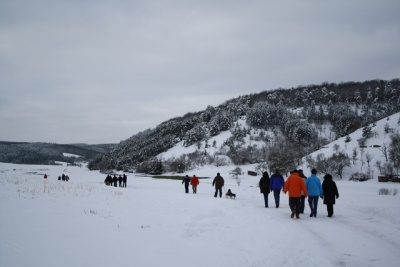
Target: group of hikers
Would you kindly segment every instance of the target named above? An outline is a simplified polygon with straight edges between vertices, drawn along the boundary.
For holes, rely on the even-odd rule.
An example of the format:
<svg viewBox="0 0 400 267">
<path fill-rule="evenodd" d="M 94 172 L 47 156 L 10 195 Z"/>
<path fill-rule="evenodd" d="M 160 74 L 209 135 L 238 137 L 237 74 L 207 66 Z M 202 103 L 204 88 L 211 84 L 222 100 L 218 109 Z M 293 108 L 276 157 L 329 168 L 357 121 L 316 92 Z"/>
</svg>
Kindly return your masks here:
<svg viewBox="0 0 400 267">
<path fill-rule="evenodd" d="M 295 218 L 300 219 L 300 214 L 304 214 L 305 203 L 305 199 L 308 198 L 308 202 L 311 212 L 309 217 L 317 217 L 317 208 L 319 198 L 323 199 L 323 203 L 327 206 L 328 217 L 332 217 L 334 213 L 333 205 L 335 204 L 335 199 L 340 198 L 336 184 L 333 180 L 331 174 L 324 174 L 322 185 L 319 177 L 317 175 L 317 169 L 311 169 L 311 174 L 308 178 L 304 175 L 303 170 L 294 170 L 290 172 L 290 176 L 285 181 L 278 169 L 271 176 L 265 171 L 259 182 L 260 191 L 264 197 L 265 208 L 268 208 L 268 196 L 273 191 L 276 208 L 279 208 L 280 202 L 280 192 L 288 193 L 289 197 L 289 204 L 291 211 L 291 218 Z M 181 180 L 185 187 L 185 193 L 189 193 L 189 185 L 192 185 L 193 194 L 196 194 L 199 183 L 199 179 L 195 175 L 191 178 L 187 175 Z M 224 179 L 218 172 L 212 183 L 215 188 L 215 192 L 214 197 L 222 197 L 222 189 L 224 186 Z M 233 193 L 229 188 L 225 195 L 230 198 L 236 198 L 236 194 Z"/>
<path fill-rule="evenodd" d="M 317 217 L 317 212 L 318 200 L 319 198 L 323 199 L 323 203 L 327 206 L 328 217 L 332 217 L 334 213 L 333 205 L 335 204 L 335 199 L 340 198 L 336 184 L 332 179 L 332 174 L 326 174 L 323 178 L 324 180 L 321 185 L 320 179 L 317 175 L 317 169 L 311 169 L 311 175 L 307 179 L 302 170 L 293 170 L 285 183 L 283 176 L 282 176 L 277 169 L 269 178 L 268 172 L 264 172 L 259 184 L 260 190 L 264 195 L 265 207 L 268 208 L 268 195 L 270 192 L 274 192 L 274 196 L 276 208 L 279 208 L 280 198 L 280 192 L 288 193 L 289 197 L 289 204 L 291 211 L 291 218 L 295 218 L 300 219 L 300 214 L 304 214 L 305 200 L 308 196 L 308 201 L 311 212 L 309 217 Z"/>
<path fill-rule="evenodd" d="M 58 180 L 60 181 L 64 181 L 68 182 L 70 178 L 69 177 L 68 175 L 63 174 L 60 176 L 58 176 Z M 48 175 L 46 174 L 44 174 L 44 179 L 47 179 L 48 177 Z"/>
<path fill-rule="evenodd" d="M 122 187 L 126 187 L 127 183 L 127 178 L 126 174 L 120 175 L 117 178 L 117 176 L 115 173 L 114 176 L 112 176 L 109 174 L 108 174 L 104 182 L 107 186 Z"/>
<path fill-rule="evenodd" d="M 184 184 L 185 188 L 185 193 L 189 193 L 189 185 L 192 185 L 193 194 L 197 194 L 197 186 L 199 185 L 199 181 L 198 176 L 197 178 L 195 174 L 191 179 L 187 174 L 182 180 L 182 184 Z M 217 197 L 218 193 L 221 198 L 222 196 L 222 189 L 224 185 L 224 180 L 220 173 L 217 173 L 217 175 L 214 179 L 211 186 L 215 186 L 215 192 L 214 197 Z M 229 188 L 225 195 L 230 198 L 236 198 L 236 194 L 232 193 L 232 192 Z"/>
</svg>

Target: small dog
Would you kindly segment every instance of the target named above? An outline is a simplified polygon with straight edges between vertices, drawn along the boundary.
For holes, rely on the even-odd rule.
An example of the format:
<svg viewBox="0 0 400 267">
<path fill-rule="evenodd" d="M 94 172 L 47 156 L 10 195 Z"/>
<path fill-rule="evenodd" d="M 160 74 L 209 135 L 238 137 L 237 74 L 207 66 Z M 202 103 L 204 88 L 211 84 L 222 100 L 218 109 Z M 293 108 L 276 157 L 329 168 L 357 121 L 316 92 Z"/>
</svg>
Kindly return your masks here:
<svg viewBox="0 0 400 267">
<path fill-rule="evenodd" d="M 236 194 L 232 193 L 230 189 L 229 188 L 226 194 L 225 193 L 226 198 L 230 198 L 233 199 L 231 198 L 235 199 L 236 198 Z"/>
</svg>

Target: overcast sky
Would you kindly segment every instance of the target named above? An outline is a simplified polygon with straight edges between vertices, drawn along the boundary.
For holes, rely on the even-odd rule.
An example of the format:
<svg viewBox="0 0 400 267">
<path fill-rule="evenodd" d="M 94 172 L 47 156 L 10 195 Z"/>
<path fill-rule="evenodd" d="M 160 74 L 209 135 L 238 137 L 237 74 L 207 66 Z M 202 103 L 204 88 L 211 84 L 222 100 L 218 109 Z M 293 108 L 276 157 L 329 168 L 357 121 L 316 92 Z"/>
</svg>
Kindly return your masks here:
<svg viewBox="0 0 400 267">
<path fill-rule="evenodd" d="M 66 143 L 116 143 L 171 118 L 205 109 L 209 105 L 216 106 L 232 98 L 261 91 L 327 82 L 365 81 L 378 78 L 387 80 L 400 77 L 400 0 L 291 1 L 181 0 L 138 1 L 96 0 L 45 1 L 41 0 L 0 0 L 0 140 Z"/>
</svg>

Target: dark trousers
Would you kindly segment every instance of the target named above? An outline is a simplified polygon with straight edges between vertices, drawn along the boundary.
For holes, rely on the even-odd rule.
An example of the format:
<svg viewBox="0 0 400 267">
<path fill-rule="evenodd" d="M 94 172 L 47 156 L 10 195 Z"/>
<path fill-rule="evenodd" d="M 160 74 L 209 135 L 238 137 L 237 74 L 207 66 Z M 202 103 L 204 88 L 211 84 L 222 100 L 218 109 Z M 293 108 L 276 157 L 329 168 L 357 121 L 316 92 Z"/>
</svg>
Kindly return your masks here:
<svg viewBox="0 0 400 267">
<path fill-rule="evenodd" d="M 189 193 L 189 184 L 186 185 L 185 183 L 185 193 Z"/>
<path fill-rule="evenodd" d="M 265 207 L 268 207 L 268 195 L 270 194 L 266 193 L 263 193 L 265 205 Z"/>
<path fill-rule="evenodd" d="M 304 213 L 305 203 L 305 197 L 303 194 L 300 198 L 300 213 L 304 214 L 302 213 Z"/>
<path fill-rule="evenodd" d="M 289 204 L 291 211 L 296 211 L 296 216 L 299 216 L 300 208 L 300 197 L 289 197 Z"/>
<path fill-rule="evenodd" d="M 333 204 L 327 204 L 327 209 L 328 215 L 330 218 L 333 214 L 334 213 Z"/>
<path fill-rule="evenodd" d="M 281 189 L 273 189 L 274 194 L 275 204 L 279 205 L 280 201 L 280 195 Z"/>
<path fill-rule="evenodd" d="M 218 193 L 219 190 L 219 195 L 221 199 L 222 195 L 222 187 L 217 187 L 215 188 L 216 190 L 214 196 L 215 197 L 217 197 Z"/>
<path fill-rule="evenodd" d="M 317 214 L 317 212 L 318 200 L 319 196 L 308 196 L 309 208 L 310 206 L 311 213 Z"/>
<path fill-rule="evenodd" d="M 123 187 L 127 188 L 126 187 L 126 182 L 124 180 L 122 188 Z"/>
</svg>

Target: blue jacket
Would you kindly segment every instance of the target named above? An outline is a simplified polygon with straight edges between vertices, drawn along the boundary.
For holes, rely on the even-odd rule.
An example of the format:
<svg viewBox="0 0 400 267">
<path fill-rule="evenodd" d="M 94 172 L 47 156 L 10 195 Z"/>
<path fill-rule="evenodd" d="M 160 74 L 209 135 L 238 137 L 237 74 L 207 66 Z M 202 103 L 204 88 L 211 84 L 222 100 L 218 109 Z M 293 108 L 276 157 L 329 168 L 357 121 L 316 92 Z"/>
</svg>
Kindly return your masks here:
<svg viewBox="0 0 400 267">
<path fill-rule="evenodd" d="M 284 180 L 283 176 L 278 173 L 275 173 L 271 176 L 270 181 L 270 185 L 271 189 L 279 189 L 279 190 L 283 188 L 284 184 Z"/>
<path fill-rule="evenodd" d="M 306 186 L 308 191 L 308 195 L 311 196 L 323 196 L 323 191 L 320 179 L 314 174 L 312 174 L 306 181 Z"/>
</svg>

